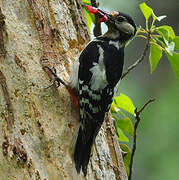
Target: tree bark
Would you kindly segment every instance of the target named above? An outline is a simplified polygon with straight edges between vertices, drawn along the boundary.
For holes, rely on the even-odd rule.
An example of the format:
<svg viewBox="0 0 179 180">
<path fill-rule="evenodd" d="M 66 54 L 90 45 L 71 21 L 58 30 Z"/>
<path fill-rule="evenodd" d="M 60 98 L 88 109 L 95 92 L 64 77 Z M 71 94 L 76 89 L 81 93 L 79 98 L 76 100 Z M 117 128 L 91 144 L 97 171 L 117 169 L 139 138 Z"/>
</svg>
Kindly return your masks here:
<svg viewBox="0 0 179 180">
<path fill-rule="evenodd" d="M 67 91 L 63 86 L 45 89 L 50 83 L 51 76 L 47 70 L 42 67 L 47 66 L 57 69 L 57 74 L 66 81 L 69 81 L 70 66 L 78 57 L 80 52 L 90 39 L 81 1 L 77 0 L 18 0 L 14 1 L 10 0 L 0 0 L 0 135 L 0 143 L 1 147 L 0 156 L 0 180 L 24 179 L 61 180 L 65 179 L 70 180 L 75 179 L 117 179 L 126 180 L 127 177 L 122 158 L 121 151 L 118 145 L 118 152 L 114 149 L 115 133 L 111 131 L 111 126 L 109 118 L 101 130 L 95 142 L 93 155 L 88 166 L 88 173 L 86 178 L 81 175 L 77 175 L 74 164 L 71 157 L 72 140 L 75 132 L 76 122 L 74 109 Z"/>
</svg>

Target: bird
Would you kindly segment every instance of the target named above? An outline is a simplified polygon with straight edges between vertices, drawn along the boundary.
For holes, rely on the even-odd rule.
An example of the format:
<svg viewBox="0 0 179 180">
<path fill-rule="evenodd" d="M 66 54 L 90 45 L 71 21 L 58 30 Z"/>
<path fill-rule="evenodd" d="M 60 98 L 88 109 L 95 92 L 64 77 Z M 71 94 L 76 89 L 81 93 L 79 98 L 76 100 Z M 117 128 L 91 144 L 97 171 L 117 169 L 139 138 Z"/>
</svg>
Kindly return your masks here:
<svg viewBox="0 0 179 180">
<path fill-rule="evenodd" d="M 74 149 L 74 160 L 77 173 L 83 172 L 85 177 L 87 173 L 87 169 L 89 162 L 91 154 L 91 149 L 94 142 L 103 123 L 106 116 L 107 116 L 118 86 L 120 79 L 122 75 L 124 60 L 124 49 L 126 44 L 131 38 L 135 36 L 136 32 L 136 26 L 134 21 L 131 16 L 124 13 L 118 11 L 114 11 L 110 13 L 101 9 L 92 7 L 87 5 L 86 7 L 90 13 L 97 14 L 99 23 L 104 22 L 108 28 L 107 32 L 97 37 L 90 41 L 82 51 L 78 59 L 74 62 L 71 74 L 70 82 L 66 83 L 57 76 L 56 72 L 54 72 L 48 67 L 47 67 L 54 76 L 54 82 L 58 80 L 58 84 L 62 83 L 67 89 L 71 96 L 75 106 L 75 108 L 78 108 L 80 125 L 79 126 Z"/>
</svg>

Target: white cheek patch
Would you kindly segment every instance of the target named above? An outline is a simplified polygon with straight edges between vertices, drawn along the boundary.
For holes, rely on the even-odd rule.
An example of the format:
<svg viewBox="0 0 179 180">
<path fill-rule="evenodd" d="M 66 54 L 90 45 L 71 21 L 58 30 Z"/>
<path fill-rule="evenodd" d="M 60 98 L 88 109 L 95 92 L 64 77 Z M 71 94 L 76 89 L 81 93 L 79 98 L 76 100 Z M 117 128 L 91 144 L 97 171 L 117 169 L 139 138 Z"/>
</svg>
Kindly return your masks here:
<svg viewBox="0 0 179 180">
<path fill-rule="evenodd" d="M 115 24 L 119 30 L 127 34 L 133 34 L 134 35 L 135 34 L 135 30 L 133 26 L 127 22 L 122 22 L 120 23 L 115 23 Z"/>
<path fill-rule="evenodd" d="M 104 50 L 99 46 L 98 45 L 99 49 L 99 59 L 98 63 L 95 63 L 93 67 L 90 70 L 92 74 L 91 81 L 90 79 L 91 89 L 93 90 L 97 90 L 104 89 L 108 83 L 107 82 L 106 75 L 106 71 L 105 66 L 103 61 L 104 57 Z"/>
</svg>

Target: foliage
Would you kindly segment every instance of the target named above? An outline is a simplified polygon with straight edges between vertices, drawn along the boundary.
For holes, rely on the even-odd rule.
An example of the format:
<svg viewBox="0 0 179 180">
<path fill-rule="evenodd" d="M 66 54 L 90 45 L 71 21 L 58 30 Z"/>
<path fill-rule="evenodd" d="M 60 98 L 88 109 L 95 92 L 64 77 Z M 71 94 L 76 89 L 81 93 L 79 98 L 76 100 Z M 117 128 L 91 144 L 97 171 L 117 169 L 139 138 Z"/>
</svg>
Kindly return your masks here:
<svg viewBox="0 0 179 180">
<path fill-rule="evenodd" d="M 130 165 L 131 155 L 131 151 L 129 147 L 125 144 L 120 144 L 120 148 L 121 148 L 123 152 L 126 152 L 126 155 L 124 157 L 124 162 L 127 174 L 129 175 L 130 167 L 129 169 Z"/>
<path fill-rule="evenodd" d="M 178 79 L 179 79 L 179 53 L 176 51 L 179 50 L 179 36 L 176 36 L 174 31 L 172 27 L 168 25 L 157 26 L 155 25 L 156 21 L 160 21 L 167 17 L 165 16 L 166 15 L 157 17 L 154 13 L 152 9 L 144 3 L 142 3 L 141 5 L 140 3 L 140 8 L 145 18 L 146 23 L 145 28 L 141 28 L 139 33 L 138 36 L 140 37 L 147 38 L 145 39 L 150 38 L 150 54 L 149 59 L 150 63 L 151 73 L 156 69 L 157 65 L 161 59 L 164 52 L 166 54 L 171 64 L 173 69 L 175 72 Z M 152 21 L 149 29 L 149 18 L 152 17 Z"/>
<path fill-rule="evenodd" d="M 127 135 L 133 137 L 134 135 L 134 127 L 132 121 L 130 117 L 134 118 L 135 116 L 135 110 L 136 108 L 133 103 L 131 99 L 127 96 L 121 93 L 120 92 L 120 96 L 117 96 L 115 97 L 111 107 L 111 112 L 112 116 L 115 120 L 115 126 L 117 135 L 120 142 L 129 142 L 129 137 L 128 139 Z M 125 144 L 121 144 L 121 149 L 126 152 L 127 152 L 127 154 L 124 158 L 124 162 L 127 172 L 128 176 L 129 174 L 129 168 L 131 155 L 131 151 L 129 147 Z"/>
</svg>

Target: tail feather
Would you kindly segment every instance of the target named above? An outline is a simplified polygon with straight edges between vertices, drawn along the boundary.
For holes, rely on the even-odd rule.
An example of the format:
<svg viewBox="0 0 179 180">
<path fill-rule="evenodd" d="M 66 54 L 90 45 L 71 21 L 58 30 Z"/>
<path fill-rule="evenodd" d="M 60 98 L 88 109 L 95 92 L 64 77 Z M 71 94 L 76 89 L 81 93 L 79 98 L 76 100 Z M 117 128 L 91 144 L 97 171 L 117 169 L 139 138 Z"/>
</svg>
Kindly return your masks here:
<svg viewBox="0 0 179 180">
<path fill-rule="evenodd" d="M 74 156 L 75 166 L 78 173 L 80 173 L 81 168 L 85 177 L 87 173 L 87 167 L 89 162 L 91 151 L 91 147 L 95 138 L 95 133 L 91 132 L 90 134 L 90 138 L 88 135 L 88 137 L 84 139 L 84 134 L 82 128 L 80 127 L 78 134 L 77 140 L 76 142 Z"/>
</svg>

